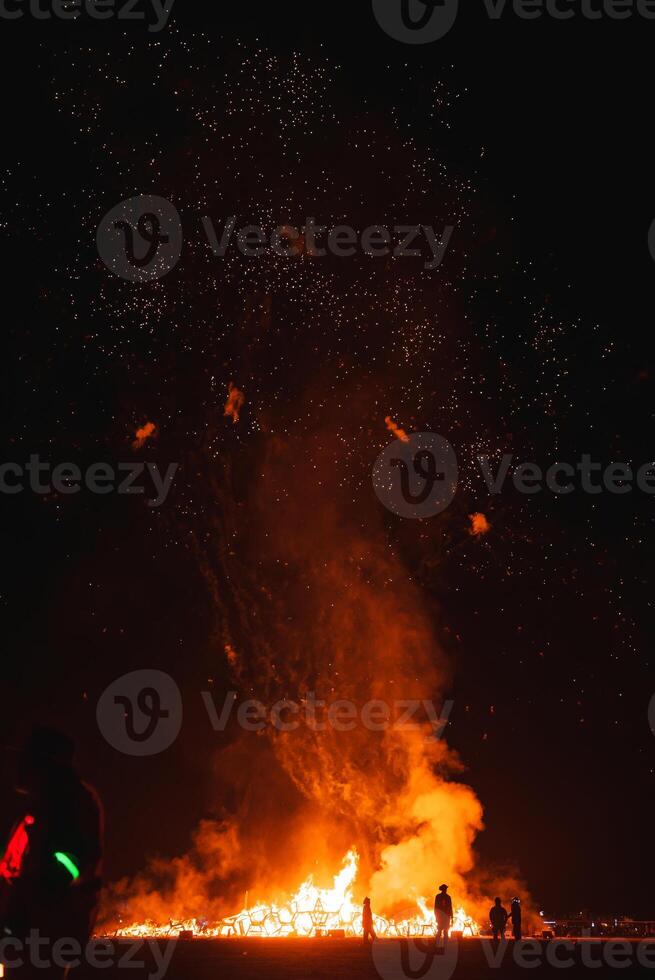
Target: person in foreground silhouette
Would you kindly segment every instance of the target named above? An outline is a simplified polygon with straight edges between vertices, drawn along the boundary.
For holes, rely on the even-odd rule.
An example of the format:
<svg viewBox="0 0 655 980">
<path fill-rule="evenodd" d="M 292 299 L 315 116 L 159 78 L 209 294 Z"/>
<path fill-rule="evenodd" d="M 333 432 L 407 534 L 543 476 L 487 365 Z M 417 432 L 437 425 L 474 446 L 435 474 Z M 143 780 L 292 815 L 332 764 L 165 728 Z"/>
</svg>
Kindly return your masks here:
<svg viewBox="0 0 655 980">
<path fill-rule="evenodd" d="M 489 914 L 490 921 L 493 932 L 493 940 L 505 939 L 505 932 L 508 914 L 502 905 L 501 900 L 498 896 L 494 902 Z"/>
<path fill-rule="evenodd" d="M 516 941 L 520 941 L 522 938 L 522 924 L 521 903 L 519 897 L 514 897 L 511 902 L 510 917 L 511 917 L 513 937 Z"/>
<path fill-rule="evenodd" d="M 369 939 L 374 940 L 377 938 L 374 930 L 372 910 L 371 909 L 370 898 L 366 897 L 363 903 L 362 917 L 363 939 L 365 943 L 368 943 Z"/>
<path fill-rule="evenodd" d="M 436 941 L 437 947 L 442 940 L 444 950 L 448 940 L 453 916 L 452 899 L 447 893 L 449 885 L 443 884 L 439 886 L 439 891 L 435 898 L 434 909 L 436 924 Z"/>
<path fill-rule="evenodd" d="M 53 963 L 53 949 L 58 939 L 68 939 L 80 944 L 82 955 L 94 927 L 101 881 L 103 821 L 101 806 L 95 792 L 80 779 L 73 766 L 73 743 L 67 736 L 53 729 L 42 727 L 33 731 L 19 757 L 17 789 L 22 799 L 21 814 L 10 835 L 4 855 L 0 861 L 0 925 L 3 935 L 14 937 L 20 944 L 6 953 L 11 976 L 18 978 L 38 977 L 49 980 L 65 976 L 67 969 Z M 34 930 L 46 940 L 39 952 L 39 959 L 49 961 L 51 967 L 36 966 L 26 940 Z M 24 962 L 23 966 L 10 967 L 20 957 Z"/>
</svg>

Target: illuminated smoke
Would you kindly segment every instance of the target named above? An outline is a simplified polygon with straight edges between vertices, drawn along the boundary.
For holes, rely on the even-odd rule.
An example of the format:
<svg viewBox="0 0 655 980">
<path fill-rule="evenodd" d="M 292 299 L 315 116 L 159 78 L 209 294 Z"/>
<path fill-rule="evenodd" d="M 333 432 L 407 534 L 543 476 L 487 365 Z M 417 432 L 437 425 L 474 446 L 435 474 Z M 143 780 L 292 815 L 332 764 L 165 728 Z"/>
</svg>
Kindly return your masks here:
<svg viewBox="0 0 655 980">
<path fill-rule="evenodd" d="M 124 903 L 129 921 L 152 919 L 159 922 L 201 916 L 219 919 L 243 909 L 246 890 L 251 904 L 286 901 L 312 873 L 319 888 L 329 887 L 346 853 L 355 847 L 360 857 L 352 900 L 370 895 L 375 913 L 401 920 L 425 914 L 441 881 L 448 882 L 455 906 L 482 920 L 500 883 L 480 885 L 473 845 L 483 826 L 483 809 L 473 790 L 460 780 L 463 765 L 422 713 L 412 728 L 385 724 L 374 730 L 360 722 L 366 702 L 428 701 L 439 709 L 448 688 L 450 670 L 422 595 L 388 545 L 379 511 L 371 507 L 365 524 L 354 517 L 339 469 L 331 463 L 344 450 L 330 428 L 301 439 L 272 436 L 257 444 L 257 478 L 237 507 L 227 467 L 208 479 L 211 532 L 197 536 L 198 555 L 215 602 L 223 662 L 230 671 L 214 690 L 220 701 L 230 689 L 270 707 L 282 698 L 298 702 L 347 700 L 357 707 L 357 725 L 346 731 L 302 720 L 295 731 L 245 731 L 234 724 L 215 753 L 215 800 L 231 800 L 223 823 L 203 825 L 188 856 L 153 868 L 133 884 L 123 883 L 111 903 Z M 255 472 L 244 459 L 243 472 Z M 512 892 L 522 891 L 513 878 Z M 165 885 L 156 881 L 167 871 Z"/>
<path fill-rule="evenodd" d="M 312 691 L 318 700 L 348 699 L 360 709 L 374 698 L 389 704 L 408 699 L 438 701 L 449 674 L 418 589 L 411 584 L 401 563 L 389 551 L 375 515 L 364 529 L 353 520 L 332 459 L 341 449 L 328 432 L 319 434 L 315 446 L 271 439 L 250 501 L 248 529 L 226 530 L 240 545 L 232 558 L 219 537 L 204 559 L 222 623 L 231 623 L 227 644 L 240 651 L 239 680 L 242 689 L 269 706 L 282 697 L 305 702 Z M 362 855 L 357 888 L 370 895 L 379 914 L 405 910 L 422 896 L 432 902 L 436 878 L 450 881 L 460 901 L 466 897 L 465 876 L 473 866 L 472 843 L 482 824 L 482 809 L 471 788 L 451 780 L 461 767 L 444 742 L 435 740 L 425 719 L 418 728 L 373 731 L 359 723 L 352 731 L 314 731 L 304 723 L 294 732 L 237 733 L 237 741 L 218 758 L 221 782 L 248 794 L 241 807 L 237 802 L 235 818 L 247 838 L 256 825 L 260 846 L 250 857 L 250 886 L 262 900 L 282 889 L 294 890 L 313 867 L 330 877 L 350 846 Z M 267 803 L 268 819 L 265 824 L 239 769 L 245 757 L 252 772 L 262 771 L 281 786 Z M 214 494 L 223 500 L 221 487 Z"/>
</svg>

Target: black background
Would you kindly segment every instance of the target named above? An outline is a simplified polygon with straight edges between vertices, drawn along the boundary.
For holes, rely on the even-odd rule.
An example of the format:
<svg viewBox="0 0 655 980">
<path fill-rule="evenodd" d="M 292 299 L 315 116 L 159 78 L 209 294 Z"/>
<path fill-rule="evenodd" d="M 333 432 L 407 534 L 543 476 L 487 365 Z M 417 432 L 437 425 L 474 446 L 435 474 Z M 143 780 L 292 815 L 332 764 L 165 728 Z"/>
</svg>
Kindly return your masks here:
<svg viewBox="0 0 655 980">
<path fill-rule="evenodd" d="M 379 30 L 367 2 L 208 4 L 177 0 L 170 23 L 193 43 L 197 31 L 216 36 L 217 66 L 241 42 L 287 57 L 299 50 L 309 64 L 318 53 L 343 67 L 341 95 L 344 115 L 364 104 L 383 115 L 388 100 L 401 105 L 403 123 L 415 127 L 416 91 L 442 77 L 460 97 L 446 140 L 449 160 L 463 175 L 476 167 L 504 227 L 512 226 L 505 271 L 509 295 L 516 259 L 571 328 L 566 341 L 577 408 L 563 419 L 559 457 L 648 461 L 653 455 L 652 309 L 655 272 L 646 237 L 654 216 L 652 112 L 654 21 L 522 20 L 509 13 L 492 23 L 478 3 L 466 2 L 452 31 L 435 45 L 401 46 Z M 538 901 L 549 911 L 600 909 L 655 917 L 651 880 L 653 741 L 646 713 L 653 690 L 651 641 L 652 499 L 636 492 L 626 497 L 519 500 L 530 533 L 489 543 L 500 555 L 481 570 L 457 556 L 432 585 L 452 648 L 454 708 L 449 738 L 469 767 L 465 777 L 485 804 L 487 829 L 478 845 L 488 861 L 515 860 Z M 103 794 L 108 814 L 107 873 L 110 879 L 139 870 L 147 853 L 181 854 L 196 823 L 209 807 L 213 738 L 197 694 L 210 667 L 211 609 L 194 557 L 155 517 L 147 521 L 131 499 L 100 498 L 60 508 L 28 492 L 3 499 L 4 630 L 2 727 L 6 746 L 15 745 L 28 725 L 47 716 L 78 735 L 80 768 Z M 94 376 L 78 342 L 88 325 L 67 321 L 61 294 L 88 287 L 61 276 L 84 234 L 66 234 L 70 190 L 87 163 L 83 140 L 74 140 L 54 107 L 53 86 L 69 100 L 89 99 L 89 87 L 61 60 L 74 32 L 79 44 L 120 57 L 122 46 L 153 48 L 160 40 L 141 25 L 42 23 L 28 19 L 0 23 L 3 87 L 3 330 L 8 348 L 3 367 L 5 458 L 11 460 L 64 445 L 91 462 L 105 433 L 121 424 L 134 391 L 117 370 Z M 185 694 L 186 721 L 182 736 L 169 752 L 146 762 L 119 758 L 94 729 L 95 702 L 107 683 L 143 662 L 174 672 Z M 134 115 L 121 92 L 108 86 L 98 97 L 116 99 L 116 117 L 126 119 L 121 149 L 96 176 L 112 204 L 122 157 L 138 134 L 139 112 L 155 112 L 173 153 L 183 152 L 184 136 L 146 74 L 133 77 Z M 537 417 L 528 411 L 520 424 L 545 462 L 554 456 Z M 499 345 L 512 363 L 519 317 L 506 310 L 508 327 Z M 5 828 L 13 813 L 8 750 L 2 806 Z M 520 388 L 531 390 L 530 366 L 517 359 L 511 365 Z M 45 197 L 54 227 L 40 228 Z M 507 580 L 498 568 L 517 562 L 517 575 Z M 67 427 L 72 404 L 76 413 L 75 436 Z M 174 384 L 188 384 L 182 362 Z M 575 331 L 579 319 L 596 329 Z"/>
</svg>

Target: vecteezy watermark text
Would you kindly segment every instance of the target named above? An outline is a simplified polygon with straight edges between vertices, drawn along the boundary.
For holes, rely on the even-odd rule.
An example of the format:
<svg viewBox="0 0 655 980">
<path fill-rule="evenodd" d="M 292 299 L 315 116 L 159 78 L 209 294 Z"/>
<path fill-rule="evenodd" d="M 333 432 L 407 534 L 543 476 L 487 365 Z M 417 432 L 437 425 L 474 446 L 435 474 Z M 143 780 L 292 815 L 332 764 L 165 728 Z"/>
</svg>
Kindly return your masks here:
<svg viewBox="0 0 655 980">
<path fill-rule="evenodd" d="M 481 939 L 480 944 L 487 967 L 492 970 L 511 970 L 515 967 L 525 970 L 544 968 L 566 970 L 576 966 L 597 970 L 603 968 L 615 970 L 638 967 L 655 971 L 655 943 L 652 939 L 633 942 L 618 940 L 593 940 L 584 934 L 582 938 L 575 941 L 568 939 L 545 941 L 529 939 L 512 942 Z M 449 980 L 454 974 L 459 960 L 459 943 L 450 941 L 443 952 L 437 950 L 434 940 L 420 939 L 402 939 L 397 942 L 375 940 L 371 947 L 373 965 L 382 980 L 408 980 L 419 977 L 425 980 Z"/>
<path fill-rule="evenodd" d="M 623 21 L 636 15 L 646 20 L 655 20 L 655 0 L 484 0 L 477 7 L 493 21 L 498 21 L 505 15 L 512 14 L 521 20 L 538 21 L 545 17 L 558 21 L 568 21 L 574 18 L 596 21 L 603 19 Z M 393 39 L 406 44 L 429 44 L 443 38 L 455 24 L 459 9 L 459 0 L 372 0 L 373 12 L 380 27 Z"/>
<path fill-rule="evenodd" d="M 308 692 L 301 700 L 280 699 L 269 708 L 260 701 L 251 699 L 241 702 L 236 711 L 236 718 L 240 727 L 247 731 L 258 732 L 269 726 L 281 732 L 294 732 L 304 725 L 312 732 L 324 732 L 329 729 L 341 732 L 350 732 L 360 726 L 370 731 L 381 732 L 391 728 L 398 730 L 419 730 L 428 723 L 432 730 L 430 737 L 439 739 L 445 730 L 454 702 L 446 700 L 439 713 L 430 699 L 396 699 L 391 703 L 376 699 L 368 701 L 361 706 L 349 699 L 326 700 L 317 698 L 316 692 Z M 225 695 L 219 710 L 211 692 L 202 692 L 202 698 L 214 731 L 224 731 L 238 699 L 237 692 L 231 691 Z"/>
<path fill-rule="evenodd" d="M 432 225 L 396 225 L 392 228 L 382 225 L 370 225 L 360 232 L 346 224 L 331 227 L 318 224 L 314 217 L 307 218 L 303 226 L 280 225 L 270 231 L 259 225 L 247 225 L 237 230 L 237 219 L 233 215 L 225 221 L 219 234 L 211 218 L 203 215 L 202 223 L 213 254 L 217 257 L 224 257 L 230 244 L 235 244 L 242 256 L 253 258 L 260 257 L 268 251 L 284 259 L 299 254 L 320 258 L 330 255 L 347 258 L 354 256 L 358 250 L 372 258 L 389 256 L 400 257 L 423 257 L 428 248 L 431 257 L 424 262 L 424 269 L 432 271 L 441 265 L 454 231 L 454 225 L 447 225 L 442 233 L 438 233 Z"/>
<path fill-rule="evenodd" d="M 372 259 L 388 257 L 418 259 L 426 271 L 432 272 L 442 265 L 456 226 L 447 223 L 442 230 L 432 224 L 369 225 L 360 231 L 347 224 L 332 226 L 319 224 L 314 217 L 307 217 L 301 227 L 283 223 L 273 227 L 256 224 L 239 224 L 235 215 L 218 222 L 205 214 L 198 219 L 214 258 L 225 258 L 229 250 L 251 260 L 267 256 L 288 260 L 302 256 L 317 260 L 329 255 L 348 259 L 359 253 Z M 115 275 L 129 281 L 145 283 L 159 279 L 171 271 L 180 260 L 184 236 L 180 215 L 173 204 L 158 195 L 139 195 L 120 202 L 104 215 L 96 230 L 96 245 L 103 263 Z"/>
<path fill-rule="evenodd" d="M 632 492 L 634 482 L 639 490 L 648 494 L 655 494 L 655 460 L 642 464 L 637 469 L 626 463 L 616 461 L 606 464 L 593 460 L 590 454 L 583 454 L 577 463 L 555 462 L 546 469 L 535 463 L 525 462 L 513 467 L 514 458 L 513 454 L 504 454 L 495 472 L 488 456 L 476 457 L 489 492 L 496 495 L 501 492 L 512 468 L 512 482 L 518 492 L 528 495 L 538 493 L 546 489 L 557 495 L 567 495 L 579 489 L 588 494 L 597 495 L 605 492 L 620 495 Z"/>
<path fill-rule="evenodd" d="M 412 730 L 424 734 L 426 740 L 440 740 L 448 723 L 454 702 L 446 700 L 439 711 L 429 699 L 395 699 L 391 703 L 375 698 L 362 704 L 345 698 L 321 699 L 312 691 L 305 692 L 297 701 L 284 698 L 267 707 L 261 700 L 249 699 L 238 703 L 238 692 L 228 691 L 219 700 L 209 691 L 202 691 L 200 697 L 214 732 L 223 732 L 230 722 L 235 722 L 245 731 L 260 732 L 269 727 L 279 732 L 292 733 L 303 727 L 318 734 L 331 730 L 347 733 L 361 727 L 373 732 Z M 106 741 L 120 752 L 135 756 L 147 756 L 160 753 L 172 745 L 182 728 L 183 704 L 180 691 L 174 679 L 163 670 L 143 669 L 126 674 L 112 682 L 104 691 L 98 701 L 96 715 L 98 726 Z"/>
<path fill-rule="evenodd" d="M 446 439 L 436 433 L 421 432 L 405 435 L 389 444 L 378 456 L 373 466 L 372 480 L 375 493 L 386 508 L 399 516 L 416 519 L 433 517 L 445 510 L 452 502 L 456 494 L 459 477 L 458 462 L 453 448 Z M 545 467 L 533 462 L 515 462 L 515 455 L 507 453 L 493 459 L 485 455 L 477 456 L 474 461 L 490 495 L 497 495 L 505 490 L 509 477 L 516 493 L 531 495 L 546 491 L 561 496 L 579 492 L 595 496 L 604 493 L 624 495 L 636 490 L 655 496 L 655 459 L 635 466 L 625 462 L 601 463 L 585 452 L 576 462 L 555 461 Z"/>
<path fill-rule="evenodd" d="M 103 939 L 91 939 L 85 945 L 73 937 L 60 937 L 55 940 L 42 936 L 39 930 L 32 929 L 24 939 L 12 936 L 4 936 L 0 941 L 0 963 L 11 971 L 28 966 L 37 970 L 50 970 L 54 967 L 60 970 L 76 969 L 83 965 L 99 970 L 110 968 L 138 969 L 145 971 L 150 964 L 154 965 L 154 970 L 140 974 L 152 980 L 162 980 L 167 972 L 177 945 L 176 939 L 162 941 L 138 939 L 126 941 Z M 140 958 L 144 952 L 147 958 Z"/>
<path fill-rule="evenodd" d="M 83 16 L 93 20 L 106 20 L 114 18 L 123 22 L 148 22 L 148 32 L 155 33 L 164 29 L 168 21 L 175 0 L 136 0 L 0 0 L 0 19 L 17 20 L 27 16 L 40 21 L 58 20 L 71 21 Z"/>
<path fill-rule="evenodd" d="M 106 462 L 93 463 L 84 470 L 76 464 L 67 462 L 57 464 L 53 467 L 49 461 L 41 461 L 39 454 L 32 454 L 27 463 L 9 462 L 0 463 L 0 493 L 10 495 L 18 494 L 28 489 L 37 494 L 46 495 L 54 492 L 65 495 L 76 494 L 84 487 L 91 493 L 102 495 L 110 494 L 145 495 L 146 488 L 139 480 L 144 474 L 148 475 L 155 493 L 147 502 L 149 507 L 158 507 L 166 501 L 179 463 L 170 463 L 163 477 L 156 463 L 146 462 L 132 462 L 118 463 L 116 467 Z"/>
</svg>

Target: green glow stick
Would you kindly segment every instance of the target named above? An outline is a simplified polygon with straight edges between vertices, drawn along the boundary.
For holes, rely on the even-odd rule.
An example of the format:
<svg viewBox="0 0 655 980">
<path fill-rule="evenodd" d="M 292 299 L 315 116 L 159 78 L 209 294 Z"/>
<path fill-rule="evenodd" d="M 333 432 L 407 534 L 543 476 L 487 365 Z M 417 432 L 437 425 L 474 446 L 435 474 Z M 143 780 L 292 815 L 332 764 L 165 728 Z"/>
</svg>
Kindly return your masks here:
<svg viewBox="0 0 655 980">
<path fill-rule="evenodd" d="M 55 852 L 54 856 L 58 862 L 64 866 L 71 875 L 74 880 L 78 879 L 80 875 L 79 869 L 69 855 L 63 852 Z"/>
</svg>

